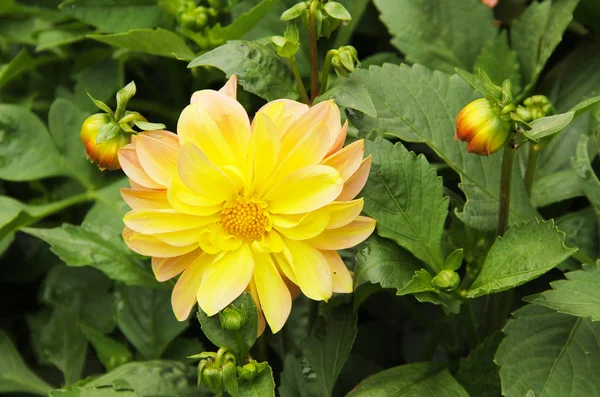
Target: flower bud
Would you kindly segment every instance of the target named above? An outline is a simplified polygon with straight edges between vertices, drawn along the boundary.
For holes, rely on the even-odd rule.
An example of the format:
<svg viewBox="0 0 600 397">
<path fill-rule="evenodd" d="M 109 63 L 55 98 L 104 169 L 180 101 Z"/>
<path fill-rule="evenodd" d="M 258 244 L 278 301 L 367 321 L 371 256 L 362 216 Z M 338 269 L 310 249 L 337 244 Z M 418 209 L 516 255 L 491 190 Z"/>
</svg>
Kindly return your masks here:
<svg viewBox="0 0 600 397">
<path fill-rule="evenodd" d="M 524 120 L 527 121 L 531 121 L 553 114 L 554 110 L 551 103 L 547 97 L 543 95 L 534 95 L 524 100 L 523 103 L 525 105 L 525 109 L 531 116 L 530 120 Z M 516 112 L 519 112 L 519 109 L 523 109 L 520 105 Z"/>
<path fill-rule="evenodd" d="M 253 360 L 241 367 L 237 367 L 238 376 L 243 379 L 249 381 L 253 380 L 257 375 L 267 367 L 267 362 L 262 362 L 260 363 Z"/>
<path fill-rule="evenodd" d="M 109 139 L 105 140 L 98 144 L 96 140 L 100 132 L 104 128 L 111 128 L 112 118 L 109 114 L 98 113 L 87 118 L 82 125 L 80 133 L 80 137 L 85 147 L 86 153 L 86 157 L 91 161 L 96 163 L 100 169 L 116 170 L 121 169 L 118 158 L 118 153 L 119 149 L 129 143 L 131 136 L 128 134 L 118 133 Z"/>
<path fill-rule="evenodd" d="M 456 118 L 456 126 L 455 139 L 468 142 L 467 147 L 467 152 L 482 155 L 489 155 L 499 150 L 504 144 L 508 138 L 510 133 L 509 113 L 514 110 L 514 105 L 508 105 L 501 109 L 501 108 L 485 98 L 481 98 L 470 103 L 463 108 Z"/>
<path fill-rule="evenodd" d="M 355 70 L 355 67 L 360 67 L 360 63 L 357 52 L 355 48 L 351 46 L 342 46 L 336 51 L 334 51 L 334 54 L 331 60 L 331 64 L 339 75 L 346 77 Z"/>
<path fill-rule="evenodd" d="M 241 329 L 246 323 L 247 317 L 246 311 L 244 306 L 240 309 L 236 308 L 235 306 L 231 305 L 219 313 L 219 317 L 222 328 L 228 331 L 237 331 Z"/>
<path fill-rule="evenodd" d="M 432 286 L 441 290 L 448 291 L 453 290 L 457 288 L 460 282 L 460 277 L 456 272 L 449 270 L 442 270 L 433 278 L 431 282 Z"/>
</svg>

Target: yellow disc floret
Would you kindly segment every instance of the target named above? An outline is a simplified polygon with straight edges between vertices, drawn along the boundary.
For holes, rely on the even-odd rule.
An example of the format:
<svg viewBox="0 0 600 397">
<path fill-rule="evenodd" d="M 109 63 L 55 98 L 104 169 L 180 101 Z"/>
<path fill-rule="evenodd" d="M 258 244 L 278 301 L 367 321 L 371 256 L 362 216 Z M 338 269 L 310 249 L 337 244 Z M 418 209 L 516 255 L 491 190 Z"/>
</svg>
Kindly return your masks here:
<svg viewBox="0 0 600 397">
<path fill-rule="evenodd" d="M 246 240 L 256 240 L 263 236 L 270 226 L 270 221 L 263 208 L 258 204 L 252 201 L 243 198 L 230 202 L 225 205 L 221 213 L 222 217 L 221 220 L 224 230 L 230 234 Z"/>
</svg>

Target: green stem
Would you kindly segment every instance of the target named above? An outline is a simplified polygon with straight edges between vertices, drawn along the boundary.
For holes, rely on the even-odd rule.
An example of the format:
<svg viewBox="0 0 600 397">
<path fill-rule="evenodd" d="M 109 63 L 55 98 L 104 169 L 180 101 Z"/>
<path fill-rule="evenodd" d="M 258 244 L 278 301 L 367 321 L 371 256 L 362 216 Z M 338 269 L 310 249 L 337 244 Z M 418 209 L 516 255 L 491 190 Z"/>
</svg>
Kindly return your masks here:
<svg viewBox="0 0 600 397">
<path fill-rule="evenodd" d="M 318 69 L 318 57 L 317 44 L 318 36 L 317 38 L 316 19 L 316 11 L 318 4 L 318 0 L 313 0 L 310 6 L 309 15 L 309 33 L 310 55 L 311 77 L 311 102 L 318 96 L 319 92 Z"/>
<path fill-rule="evenodd" d="M 498 236 L 503 236 L 507 229 L 508 225 L 510 206 L 510 200 L 513 166 L 514 152 L 510 138 L 505 145 L 504 149 L 501 172 L 501 178 L 499 202 L 499 209 L 497 227 L 496 231 Z"/>
<path fill-rule="evenodd" d="M 248 356 L 248 350 L 242 334 L 240 330 L 236 331 L 235 332 L 235 337 L 238 347 L 241 358 L 244 359 Z"/>
<path fill-rule="evenodd" d="M 93 200 L 95 196 L 95 192 L 88 191 L 56 202 L 42 205 L 36 207 L 32 214 L 38 219 L 41 219 L 59 212 L 71 206 Z"/>
<path fill-rule="evenodd" d="M 461 314 L 463 324 L 465 325 L 467 332 L 467 336 L 470 352 L 474 349 L 479 345 L 480 341 L 477 326 L 474 315 L 472 307 L 470 302 L 465 302 L 461 307 L 460 316 Z"/>
<path fill-rule="evenodd" d="M 437 347 L 441 341 L 442 337 L 446 331 L 446 327 L 449 325 L 444 321 L 440 321 L 432 328 L 429 335 L 427 339 L 422 353 L 419 361 L 430 361 L 433 357 L 437 349 Z"/>
<path fill-rule="evenodd" d="M 525 183 L 528 194 L 531 196 L 532 191 L 534 183 L 538 160 L 539 160 L 540 154 L 542 148 L 540 144 L 531 143 L 530 146 L 528 160 L 524 180 L 525 178 Z"/>
<path fill-rule="evenodd" d="M 324 63 L 323 70 L 322 69 L 320 88 L 320 92 L 325 92 L 327 89 L 327 85 L 332 59 L 335 55 L 337 51 L 335 50 L 329 50 L 327 53 Z"/>
<path fill-rule="evenodd" d="M 296 63 L 295 56 L 290 56 L 288 60 L 298 88 L 299 93 L 303 102 L 310 105 L 310 100 L 301 77 Z"/>
<path fill-rule="evenodd" d="M 580 250 L 576 251 L 572 256 L 573 258 L 582 264 L 590 264 L 594 265 L 596 264 L 596 260 L 591 257 L 584 252 Z"/>
</svg>

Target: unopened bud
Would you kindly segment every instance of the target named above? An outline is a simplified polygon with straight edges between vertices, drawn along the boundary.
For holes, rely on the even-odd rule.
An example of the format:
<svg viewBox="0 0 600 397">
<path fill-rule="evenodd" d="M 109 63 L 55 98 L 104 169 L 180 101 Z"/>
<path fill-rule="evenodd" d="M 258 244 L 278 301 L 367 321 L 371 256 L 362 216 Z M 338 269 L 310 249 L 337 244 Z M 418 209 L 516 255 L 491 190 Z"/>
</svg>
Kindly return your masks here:
<svg viewBox="0 0 600 397">
<path fill-rule="evenodd" d="M 267 363 L 265 362 L 260 363 L 255 361 L 251 361 L 251 362 L 246 364 L 242 367 L 237 367 L 238 376 L 243 379 L 249 381 L 253 380 L 255 377 L 267 367 Z"/>
<path fill-rule="evenodd" d="M 530 113 L 531 117 L 532 118 L 528 121 L 532 121 L 553 114 L 554 110 L 551 103 L 547 97 L 543 95 L 535 95 L 525 99 L 523 102 L 526 110 Z"/>
<path fill-rule="evenodd" d="M 345 77 L 350 73 L 354 71 L 356 67 L 360 67 L 360 63 L 357 52 L 355 48 L 351 46 L 341 46 L 338 50 L 334 51 L 334 54 L 331 60 L 331 63 L 337 73 Z"/>
<path fill-rule="evenodd" d="M 455 139 L 468 142 L 467 147 L 467 152 L 481 155 L 489 155 L 501 149 L 508 138 L 510 134 L 510 112 L 515 110 L 514 105 L 508 105 L 501 109 L 486 98 L 482 98 L 474 101 L 465 106 L 458 115 L 456 119 L 456 126 Z"/>
<path fill-rule="evenodd" d="M 203 384 L 214 393 L 216 394 L 222 390 L 223 384 L 223 379 L 222 372 L 221 368 L 216 367 L 207 365 L 203 369 L 200 375 L 202 385 Z"/>
<path fill-rule="evenodd" d="M 442 270 L 433 278 L 431 282 L 432 286 L 438 289 L 446 291 L 450 291 L 456 289 L 459 285 L 460 281 L 460 277 L 456 272 L 449 270 Z"/>
<path fill-rule="evenodd" d="M 242 304 L 242 309 L 239 309 L 233 305 L 231 305 L 219 313 L 219 317 L 221 325 L 224 330 L 233 331 L 237 331 L 241 329 L 245 324 L 247 320 L 247 316 L 245 308 Z"/>
</svg>

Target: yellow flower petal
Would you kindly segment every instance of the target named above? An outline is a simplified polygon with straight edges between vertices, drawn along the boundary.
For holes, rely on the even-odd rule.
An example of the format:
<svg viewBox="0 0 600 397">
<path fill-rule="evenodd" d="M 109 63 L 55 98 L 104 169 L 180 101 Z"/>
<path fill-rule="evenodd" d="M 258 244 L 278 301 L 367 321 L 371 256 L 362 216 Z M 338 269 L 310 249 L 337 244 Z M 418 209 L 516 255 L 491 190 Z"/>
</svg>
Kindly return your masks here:
<svg viewBox="0 0 600 397">
<path fill-rule="evenodd" d="M 253 301 L 258 311 L 258 325 L 257 336 L 262 335 L 266 327 L 265 319 L 261 308 L 257 290 L 254 278 L 252 278 L 248 289 L 251 295 Z"/>
<path fill-rule="evenodd" d="M 310 131 L 319 123 L 323 123 L 329 134 L 329 144 L 331 148 L 335 141 L 337 144 L 341 129 L 341 117 L 339 109 L 333 100 L 327 100 L 311 107 L 309 110 L 293 121 L 285 132 L 284 137 L 288 134 L 292 136 L 301 136 L 302 132 Z"/>
<path fill-rule="evenodd" d="M 263 198 L 268 204 L 268 208 L 269 212 L 277 214 L 295 214 L 309 212 L 326 205 L 334 200 L 342 190 L 343 186 L 343 181 L 338 172 L 334 168 L 322 165 L 313 165 L 305 167 L 294 172 L 284 179 L 270 190 Z"/>
<path fill-rule="evenodd" d="M 321 251 L 329 264 L 332 275 L 332 291 L 338 293 L 351 293 L 353 290 L 353 284 L 352 277 L 349 271 L 340 256 L 336 251 Z"/>
<path fill-rule="evenodd" d="M 201 228 L 190 229 L 172 232 L 162 233 L 154 233 L 150 235 L 161 241 L 173 246 L 178 247 L 182 247 L 190 245 L 199 243 L 199 237 L 201 233 L 204 229 L 204 227 L 199 227 Z"/>
<path fill-rule="evenodd" d="M 329 156 L 342 148 L 345 142 L 347 136 L 348 126 L 348 121 L 345 121 L 342 127 L 336 135 L 335 132 L 331 141 L 330 148 L 326 156 Z"/>
<path fill-rule="evenodd" d="M 364 206 L 364 198 L 351 201 L 335 201 L 322 208 L 320 211 L 326 211 L 329 215 L 329 222 L 327 225 L 326 229 L 334 229 L 348 224 L 356 219 L 360 214 Z"/>
<path fill-rule="evenodd" d="M 219 92 L 228 96 L 234 99 L 236 99 L 237 95 L 237 77 L 234 73 L 227 82 L 219 91 Z"/>
<path fill-rule="evenodd" d="M 197 193 L 201 196 L 221 202 L 235 199 L 242 186 L 242 180 L 233 173 L 226 174 L 223 170 L 216 167 L 200 149 L 189 143 L 185 143 L 182 148 L 179 159 L 179 174 L 181 179 L 186 186 Z"/>
<path fill-rule="evenodd" d="M 177 170 L 177 159 L 179 151 L 179 147 L 169 143 L 169 138 L 159 138 L 149 135 L 142 134 L 137 135 L 136 144 L 136 150 L 140 164 L 147 174 L 155 181 L 164 186 L 168 186 L 172 176 Z"/>
<path fill-rule="evenodd" d="M 165 258 L 153 257 L 151 262 L 152 264 L 152 269 L 155 276 L 158 281 L 163 282 L 168 280 L 176 276 L 182 272 L 199 257 L 203 252 L 199 249 L 195 249 L 195 250 L 187 254 L 171 258 Z"/>
<path fill-rule="evenodd" d="M 186 254 L 198 248 L 198 243 L 183 247 L 176 247 L 163 242 L 154 237 L 149 235 L 139 234 L 128 228 L 125 228 L 122 235 L 125 242 L 131 250 L 145 256 L 167 258 L 175 257 Z"/>
<path fill-rule="evenodd" d="M 280 233 L 289 238 L 295 240 L 304 240 L 309 239 L 318 235 L 324 231 L 329 222 L 329 213 L 325 211 L 315 211 L 302 215 L 300 220 L 294 225 L 290 227 L 282 226 L 292 224 L 294 219 L 298 217 L 298 215 L 273 215 L 272 218 L 273 225 Z"/>
<path fill-rule="evenodd" d="M 254 269 L 254 259 L 247 244 L 243 244 L 237 251 L 228 252 L 219 259 L 214 261 L 205 271 L 200 289 L 198 290 L 197 297 L 198 302 L 202 310 L 210 317 L 223 309 L 241 294 L 248 286 L 252 277 Z"/>
<path fill-rule="evenodd" d="M 305 104 L 296 101 L 285 99 L 279 99 L 268 103 L 259 109 L 257 113 L 267 115 L 274 123 L 282 135 L 288 128 L 297 119 L 309 110 L 309 107 Z"/>
<path fill-rule="evenodd" d="M 358 218 L 349 224 L 339 228 L 326 230 L 318 236 L 309 240 L 308 243 L 321 250 L 337 250 L 349 248 L 354 246 L 365 240 L 373 231 L 376 223 L 373 219 L 363 216 L 359 216 Z"/>
<path fill-rule="evenodd" d="M 358 140 L 323 160 L 322 164 L 330 166 L 338 170 L 344 181 L 347 181 L 358 169 L 363 159 L 364 151 L 364 140 Z"/>
<path fill-rule="evenodd" d="M 132 144 L 128 144 L 120 149 L 118 153 L 119 162 L 124 173 L 133 181 L 142 187 L 153 189 L 164 189 L 164 186 L 152 179 L 143 169 L 139 161 L 135 146 Z"/>
<path fill-rule="evenodd" d="M 242 164 L 237 164 L 237 160 L 224 135 L 219 127 L 201 104 L 190 104 L 182 112 L 179 119 L 177 127 L 179 138 L 182 144 L 190 143 L 202 150 L 213 164 L 217 166 L 232 165 L 240 167 Z"/>
<path fill-rule="evenodd" d="M 269 254 L 254 254 L 255 265 L 254 272 L 254 279 L 263 313 L 273 333 L 277 333 L 282 328 L 290 314 L 292 302 L 290 293 L 286 285 L 283 281 Z"/>
<path fill-rule="evenodd" d="M 121 188 L 120 190 L 122 198 L 132 209 L 168 209 L 172 208 L 167 198 L 167 192 L 163 190 L 135 189 L 125 188 Z"/>
<path fill-rule="evenodd" d="M 260 240 L 252 241 L 252 248 L 255 252 L 264 253 L 277 253 L 282 251 L 283 247 L 283 241 L 280 235 L 274 230 L 269 230 Z"/>
<path fill-rule="evenodd" d="M 292 265 L 298 286 L 307 297 L 314 300 L 328 300 L 332 294 L 332 277 L 329 265 L 326 259 L 322 253 L 310 245 L 302 241 L 296 241 L 288 239 L 283 239 L 290 252 L 293 260 Z"/>
<path fill-rule="evenodd" d="M 202 90 L 194 93 L 191 100 L 191 104 L 199 104 L 218 126 L 228 145 L 237 161 L 238 166 L 242 166 L 245 162 L 248 145 L 250 138 L 250 124 L 247 113 L 240 103 L 236 100 L 222 93 L 211 90 Z"/>
<path fill-rule="evenodd" d="M 278 160 L 280 145 L 280 139 L 279 132 L 271 120 L 265 114 L 257 114 L 253 122 L 252 129 L 252 135 L 248 152 L 247 165 L 247 169 L 252 171 L 251 180 L 252 186 L 260 186 L 265 182 L 274 170 Z"/>
<path fill-rule="evenodd" d="M 293 269 L 291 265 L 285 257 L 281 254 L 272 254 L 271 256 L 278 268 L 281 273 L 285 275 L 285 277 L 293 283 L 297 285 L 297 280 Z M 286 246 L 286 248 L 289 253 L 289 248 L 288 250 Z"/>
<path fill-rule="evenodd" d="M 204 198 L 200 196 L 183 184 L 183 183 L 177 174 L 173 178 L 170 185 L 167 190 L 167 196 L 170 206 L 180 212 L 193 215 L 204 216 L 212 215 L 220 211 L 223 207 L 223 203 L 215 200 Z"/>
<path fill-rule="evenodd" d="M 213 223 L 217 218 L 214 216 L 203 217 L 180 213 L 174 210 L 134 210 L 127 213 L 124 218 L 124 223 L 131 229 L 139 233 L 151 234 L 175 232 L 185 230 L 195 229 Z"/>
<path fill-rule="evenodd" d="M 187 319 L 196 302 L 197 294 L 200 288 L 205 270 L 214 261 L 214 256 L 203 252 L 194 262 L 190 264 L 180 277 L 177 282 L 173 290 L 171 298 L 171 302 L 174 314 L 179 321 L 183 321 Z"/>
<path fill-rule="evenodd" d="M 370 172 L 372 156 L 370 155 L 363 160 L 359 168 L 344 184 L 343 190 L 340 194 L 336 199 L 336 201 L 346 201 L 354 199 L 360 192 L 366 183 Z"/>
</svg>

